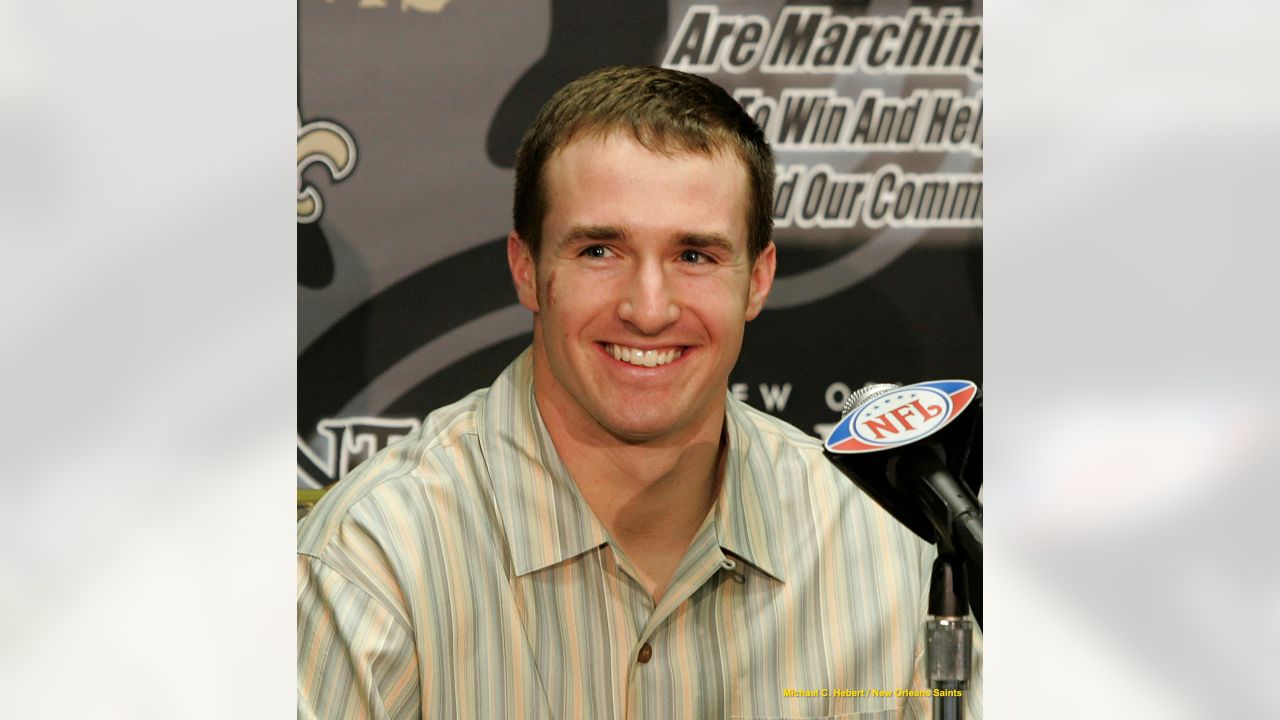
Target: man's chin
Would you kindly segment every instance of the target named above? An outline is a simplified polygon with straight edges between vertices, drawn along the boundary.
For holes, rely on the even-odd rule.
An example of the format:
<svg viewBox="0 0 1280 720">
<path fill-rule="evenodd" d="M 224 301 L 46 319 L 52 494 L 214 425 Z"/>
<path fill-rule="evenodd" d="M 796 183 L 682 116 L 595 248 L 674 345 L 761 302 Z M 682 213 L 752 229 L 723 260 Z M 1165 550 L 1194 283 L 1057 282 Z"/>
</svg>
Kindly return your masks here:
<svg viewBox="0 0 1280 720">
<path fill-rule="evenodd" d="M 632 445 L 653 444 L 665 444 L 669 442 L 687 442 L 691 432 L 695 432 L 696 420 L 686 417 L 674 417 L 668 412 L 656 412 L 648 417 L 635 413 L 627 417 L 597 418 L 601 426 L 612 436 L 618 440 Z"/>
<path fill-rule="evenodd" d="M 675 434 L 674 429 L 670 424 L 656 423 L 638 423 L 632 421 L 624 423 L 610 422 L 602 425 L 609 434 L 616 439 L 625 443 L 634 445 L 647 444 Z"/>
</svg>

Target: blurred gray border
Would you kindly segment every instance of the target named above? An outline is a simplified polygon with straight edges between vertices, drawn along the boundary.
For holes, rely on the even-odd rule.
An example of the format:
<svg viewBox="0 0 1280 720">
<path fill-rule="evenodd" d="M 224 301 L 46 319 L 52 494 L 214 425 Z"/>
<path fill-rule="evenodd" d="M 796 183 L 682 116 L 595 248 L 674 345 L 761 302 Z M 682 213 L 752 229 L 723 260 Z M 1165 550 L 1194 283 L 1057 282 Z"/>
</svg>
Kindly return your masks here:
<svg viewBox="0 0 1280 720">
<path fill-rule="evenodd" d="M 0 688 L 12 716 L 220 717 L 286 715 L 294 711 L 292 521 L 285 520 L 294 418 L 295 261 L 288 195 L 295 182 L 295 8 L 239 2 L 189 9 L 152 1 L 121 7 L 75 0 L 55 5 L 5 3 L 0 14 L 0 151 L 13 160 L 0 191 L 5 343 L 0 351 L 6 473 L 0 492 Z M 1277 162 L 1276 5 L 1250 2 L 1147 2 L 1133 3 L 992 2 L 985 9 L 987 130 L 985 259 L 987 468 L 986 703 L 988 718 L 1266 717 L 1280 597 L 1262 513 L 1276 502 L 1270 437 L 1276 430 L 1272 191 Z"/>
</svg>

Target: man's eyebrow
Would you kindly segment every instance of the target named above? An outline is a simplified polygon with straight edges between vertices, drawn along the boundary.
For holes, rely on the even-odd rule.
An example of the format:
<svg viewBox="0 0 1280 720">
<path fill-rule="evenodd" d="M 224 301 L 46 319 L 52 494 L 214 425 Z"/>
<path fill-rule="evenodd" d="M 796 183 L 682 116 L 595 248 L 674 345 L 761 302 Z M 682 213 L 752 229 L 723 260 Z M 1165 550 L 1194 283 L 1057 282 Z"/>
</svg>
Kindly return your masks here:
<svg viewBox="0 0 1280 720">
<path fill-rule="evenodd" d="M 679 241 L 681 245 L 694 248 L 717 249 L 727 252 L 732 253 L 734 249 L 733 243 L 726 237 L 717 233 L 691 233 L 681 236 Z"/>
<path fill-rule="evenodd" d="M 627 233 L 619 227 L 608 225 L 575 225 L 570 228 L 556 245 L 563 246 L 577 242 L 626 241 Z M 718 233 L 686 233 L 679 236 L 676 242 L 683 247 L 718 250 L 729 253 L 734 252 L 734 243 L 727 237 Z"/>
<path fill-rule="evenodd" d="M 576 225 L 571 227 L 561 240 L 561 244 L 584 240 L 601 241 L 625 239 L 625 233 L 619 228 L 613 226 L 599 225 Z"/>
</svg>

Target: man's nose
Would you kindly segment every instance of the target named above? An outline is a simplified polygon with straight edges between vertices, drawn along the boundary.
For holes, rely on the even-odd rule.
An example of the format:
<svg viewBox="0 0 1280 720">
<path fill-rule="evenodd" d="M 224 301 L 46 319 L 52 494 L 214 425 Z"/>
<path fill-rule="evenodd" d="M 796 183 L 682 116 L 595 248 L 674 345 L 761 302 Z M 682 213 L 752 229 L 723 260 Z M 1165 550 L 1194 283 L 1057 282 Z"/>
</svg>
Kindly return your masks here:
<svg viewBox="0 0 1280 720">
<path fill-rule="evenodd" d="M 676 322 L 680 315 L 680 307 L 673 284 L 659 261 L 640 261 L 627 282 L 618 309 L 620 319 L 632 326 L 639 332 L 646 335 L 655 335 Z"/>
</svg>

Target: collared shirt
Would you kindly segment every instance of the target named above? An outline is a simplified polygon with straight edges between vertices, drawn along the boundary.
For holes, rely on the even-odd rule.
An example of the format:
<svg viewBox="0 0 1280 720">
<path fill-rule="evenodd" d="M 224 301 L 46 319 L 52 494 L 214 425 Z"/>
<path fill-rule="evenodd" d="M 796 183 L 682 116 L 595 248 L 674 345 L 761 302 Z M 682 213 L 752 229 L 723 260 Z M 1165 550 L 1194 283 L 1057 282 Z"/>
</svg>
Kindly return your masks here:
<svg viewBox="0 0 1280 720">
<path fill-rule="evenodd" d="M 824 459 L 819 441 L 729 397 L 726 409 L 727 454 L 721 492 L 656 607 L 627 558 L 582 498 L 551 441 L 534 402 L 528 350 L 490 387 L 429 415 L 418 433 L 385 449 L 338 483 L 298 526 L 298 666 L 299 718 L 785 718 L 790 717 L 931 718 L 923 671 L 923 630 L 933 550 L 876 505 Z M 967 718 L 981 718 L 981 663 L 975 660 L 973 678 L 964 698 Z"/>
</svg>

